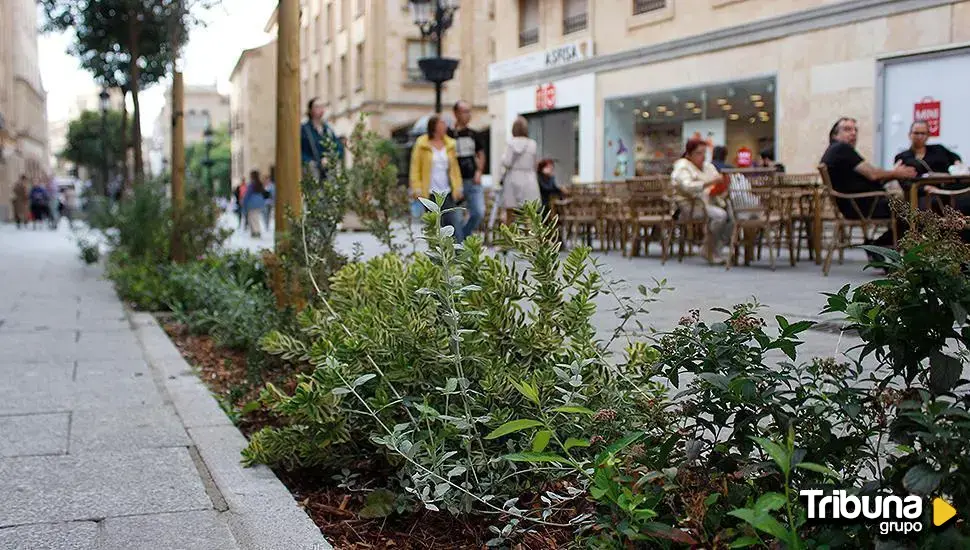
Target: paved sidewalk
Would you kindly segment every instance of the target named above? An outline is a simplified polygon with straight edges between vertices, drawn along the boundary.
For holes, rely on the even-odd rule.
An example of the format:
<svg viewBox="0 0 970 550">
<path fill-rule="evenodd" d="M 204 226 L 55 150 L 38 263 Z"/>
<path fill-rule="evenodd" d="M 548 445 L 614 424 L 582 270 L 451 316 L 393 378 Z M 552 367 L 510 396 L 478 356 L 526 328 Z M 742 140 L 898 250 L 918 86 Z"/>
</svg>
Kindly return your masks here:
<svg viewBox="0 0 970 550">
<path fill-rule="evenodd" d="M 229 550 L 240 548 L 229 528 L 226 506 L 211 482 L 204 481 L 207 471 L 175 410 L 159 386 L 119 300 L 98 267 L 85 267 L 77 257 L 77 248 L 65 226 L 59 230 L 18 231 L 0 223 L 0 486 L 0 549 Z"/>
</svg>

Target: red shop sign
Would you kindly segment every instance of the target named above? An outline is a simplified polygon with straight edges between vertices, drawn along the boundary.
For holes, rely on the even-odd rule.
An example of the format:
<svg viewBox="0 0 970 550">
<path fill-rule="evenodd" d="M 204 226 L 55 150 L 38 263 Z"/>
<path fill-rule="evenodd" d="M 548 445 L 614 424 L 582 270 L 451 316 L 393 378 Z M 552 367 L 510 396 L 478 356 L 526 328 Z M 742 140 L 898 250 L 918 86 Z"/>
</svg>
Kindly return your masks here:
<svg viewBox="0 0 970 550">
<path fill-rule="evenodd" d="M 536 90 L 536 99 L 535 104 L 536 110 L 543 110 L 554 109 L 556 106 L 556 88 L 552 83 L 538 86 Z"/>
<path fill-rule="evenodd" d="M 914 105 L 914 112 L 913 121 L 923 121 L 927 123 L 931 137 L 939 137 L 941 126 L 941 101 L 934 100 L 932 97 L 924 97 L 922 100 Z"/>
<path fill-rule="evenodd" d="M 751 167 L 753 159 L 752 151 L 746 147 L 741 147 L 736 154 L 736 165 L 740 168 L 746 168 Z"/>
</svg>

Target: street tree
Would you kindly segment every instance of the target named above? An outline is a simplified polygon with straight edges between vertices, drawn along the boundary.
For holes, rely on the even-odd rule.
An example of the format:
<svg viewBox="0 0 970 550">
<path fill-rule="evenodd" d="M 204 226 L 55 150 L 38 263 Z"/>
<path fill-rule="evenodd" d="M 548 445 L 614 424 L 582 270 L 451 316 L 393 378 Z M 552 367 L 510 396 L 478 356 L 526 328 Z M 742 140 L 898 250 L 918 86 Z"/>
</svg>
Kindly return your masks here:
<svg viewBox="0 0 970 550">
<path fill-rule="evenodd" d="M 73 163 L 80 168 L 84 168 L 94 175 L 93 181 L 98 182 L 98 188 L 103 192 L 108 184 L 104 179 L 103 169 L 107 161 L 109 171 L 117 168 L 124 151 L 123 147 L 122 116 L 120 112 L 112 110 L 107 112 L 104 122 L 99 111 L 83 111 L 77 119 L 69 122 L 65 150 L 54 152 L 62 158 Z"/>
<path fill-rule="evenodd" d="M 213 186 L 209 190 L 219 196 L 228 197 L 231 189 L 231 148 L 228 128 L 216 128 L 213 133 L 212 145 L 209 154 L 211 165 L 208 176 L 208 183 Z M 207 146 L 202 142 L 197 142 L 186 148 L 186 164 L 188 172 L 196 182 L 200 183 L 206 181 L 205 151 Z"/>
</svg>

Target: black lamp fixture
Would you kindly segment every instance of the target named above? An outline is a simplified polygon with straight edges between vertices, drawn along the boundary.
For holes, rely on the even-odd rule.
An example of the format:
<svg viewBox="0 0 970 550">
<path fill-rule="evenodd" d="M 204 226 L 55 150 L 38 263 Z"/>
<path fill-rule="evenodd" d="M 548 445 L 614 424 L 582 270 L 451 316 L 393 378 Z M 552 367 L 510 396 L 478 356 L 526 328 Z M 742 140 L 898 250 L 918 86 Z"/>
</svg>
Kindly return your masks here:
<svg viewBox="0 0 970 550">
<path fill-rule="evenodd" d="M 107 114 L 110 104 L 110 95 L 106 87 L 101 90 L 99 95 L 101 115 L 101 134 L 107 144 Z M 102 172 L 104 184 L 104 193 L 107 194 L 109 185 L 109 148 L 105 145 L 102 149 Z"/>
<path fill-rule="evenodd" d="M 459 7 L 459 0 L 410 0 L 410 6 L 414 23 L 420 30 L 423 37 L 433 39 L 437 48 L 435 57 L 423 58 L 418 61 L 419 66 L 427 81 L 434 82 L 436 95 L 435 106 L 435 112 L 440 114 L 442 110 L 441 97 L 443 83 L 452 79 L 459 63 L 458 59 L 443 57 L 442 41 L 444 33 L 454 24 L 455 14 Z"/>
</svg>

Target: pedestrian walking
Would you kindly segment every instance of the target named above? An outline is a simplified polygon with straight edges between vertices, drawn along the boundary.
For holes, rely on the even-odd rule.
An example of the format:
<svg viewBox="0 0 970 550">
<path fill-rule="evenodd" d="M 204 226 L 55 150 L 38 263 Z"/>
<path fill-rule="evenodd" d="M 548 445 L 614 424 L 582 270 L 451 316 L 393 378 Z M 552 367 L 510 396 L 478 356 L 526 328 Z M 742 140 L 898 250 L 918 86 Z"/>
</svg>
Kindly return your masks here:
<svg viewBox="0 0 970 550">
<path fill-rule="evenodd" d="M 243 228 L 246 224 L 244 208 L 243 207 L 247 183 L 244 177 L 234 189 L 232 193 L 234 198 L 235 205 L 234 208 L 238 221 L 237 228 Z"/>
<path fill-rule="evenodd" d="M 512 137 L 505 150 L 501 164 L 502 170 L 500 179 L 502 190 L 503 203 L 507 213 L 509 222 L 513 219 L 516 212 L 528 202 L 540 200 L 539 185 L 536 172 L 538 147 L 536 141 L 528 137 L 528 123 L 526 119 L 520 116 L 514 122 L 512 128 Z"/>
<path fill-rule="evenodd" d="M 65 188 L 62 194 L 62 214 L 68 221 L 69 229 L 74 230 L 73 219 L 77 209 L 77 195 L 73 185 Z"/>
<path fill-rule="evenodd" d="M 334 131 L 324 120 L 325 110 L 322 101 L 318 98 L 313 98 L 307 104 L 307 120 L 301 127 L 301 160 L 305 173 L 309 173 L 319 180 L 327 177 L 326 158 L 328 154 L 335 154 L 342 164 L 345 154 L 345 149 L 342 141 L 338 139 Z"/>
<path fill-rule="evenodd" d="M 29 195 L 30 209 L 33 229 L 36 230 L 38 225 L 46 220 L 49 215 L 49 198 L 46 190 L 39 182 L 35 182 L 30 191 Z"/>
<path fill-rule="evenodd" d="M 270 228 L 270 222 L 272 219 L 273 210 L 275 202 L 275 184 L 272 174 L 266 183 L 264 195 L 266 198 L 266 203 L 263 210 L 263 217 L 264 225 L 267 230 Z"/>
<path fill-rule="evenodd" d="M 485 164 L 485 148 L 480 134 L 469 127 L 471 116 L 471 105 L 466 101 L 460 100 L 452 107 L 456 122 L 455 128 L 449 131 L 449 136 L 456 141 L 456 153 L 463 185 L 464 204 L 468 217 L 462 228 L 462 237 L 467 238 L 475 231 L 485 216 L 485 203 L 481 180 Z"/>
<path fill-rule="evenodd" d="M 420 136 L 416 141 L 412 150 L 410 169 L 410 192 L 412 198 L 429 198 L 434 194 L 445 195 L 441 222 L 442 226 L 449 225 L 453 227 L 455 241 L 459 243 L 464 240 L 462 217 L 462 213 L 456 204 L 462 200 L 462 181 L 457 158 L 455 141 L 447 135 L 447 125 L 440 116 L 434 115 L 429 118 L 427 134 Z"/>
<path fill-rule="evenodd" d="M 60 210 L 60 201 L 58 185 L 57 184 L 53 177 L 45 176 L 47 180 L 48 208 L 48 224 L 51 230 L 56 230 L 59 222 Z"/>
<path fill-rule="evenodd" d="M 265 186 L 262 181 L 258 170 L 253 170 L 250 175 L 250 182 L 246 191 L 243 204 L 243 208 L 245 212 L 251 234 L 253 238 L 261 238 L 262 233 L 261 226 L 261 220 L 266 201 L 266 191 Z"/>
<path fill-rule="evenodd" d="M 29 207 L 29 192 L 26 175 L 21 175 L 14 187 L 13 197 L 12 201 L 15 220 L 18 229 L 26 227 L 30 218 Z"/>
</svg>

